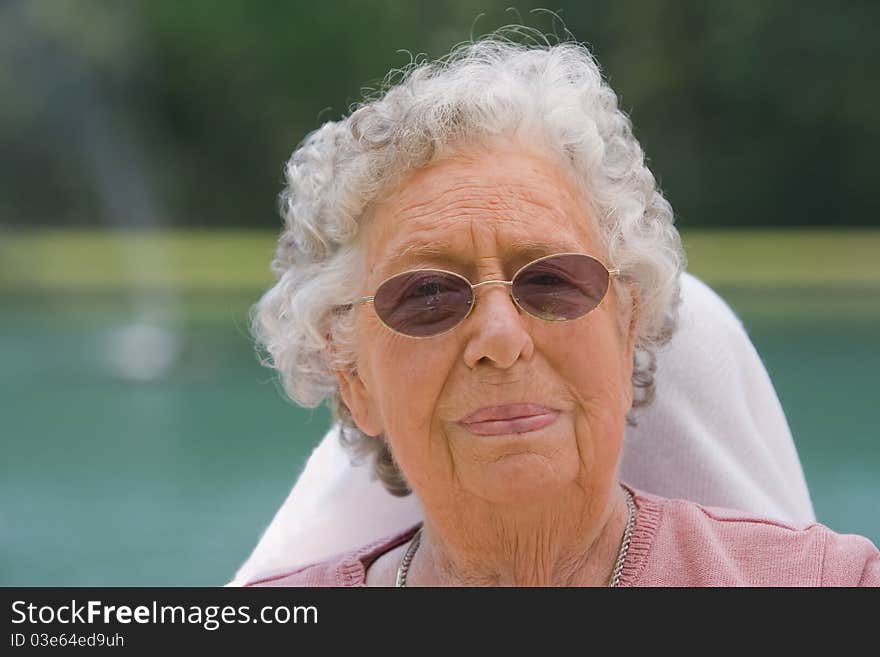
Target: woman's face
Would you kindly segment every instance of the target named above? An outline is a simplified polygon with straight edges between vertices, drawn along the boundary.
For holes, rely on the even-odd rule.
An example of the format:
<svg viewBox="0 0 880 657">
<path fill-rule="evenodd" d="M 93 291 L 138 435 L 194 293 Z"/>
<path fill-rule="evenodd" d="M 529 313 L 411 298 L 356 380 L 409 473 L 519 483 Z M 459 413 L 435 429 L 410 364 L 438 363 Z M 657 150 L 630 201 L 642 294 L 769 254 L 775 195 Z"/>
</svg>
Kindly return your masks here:
<svg viewBox="0 0 880 657">
<path fill-rule="evenodd" d="M 342 394 L 362 432 L 374 436 L 384 434 L 407 481 L 425 506 L 455 499 L 481 499 L 494 504 L 534 503 L 574 485 L 586 493 L 608 490 L 614 481 L 627 412 L 631 404 L 631 376 L 634 320 L 629 295 L 624 309 L 612 290 L 594 311 L 574 321 L 548 322 L 519 311 L 506 286 L 490 285 L 475 290 L 476 304 L 468 319 L 442 336 L 414 339 L 393 333 L 380 322 L 371 306 L 356 306 L 358 356 L 355 373 L 339 373 Z M 510 278 L 523 265 L 538 257 L 563 252 L 583 252 L 608 262 L 592 232 L 593 219 L 575 184 L 554 160 L 517 148 L 502 147 L 444 159 L 409 175 L 394 194 L 376 206 L 363 234 L 367 265 L 362 279 L 353 282 L 352 297 L 374 294 L 382 280 L 409 269 L 432 268 L 455 271 L 473 282 Z M 484 408 L 487 416 L 526 416 L 520 420 L 468 423 L 462 420 Z"/>
</svg>

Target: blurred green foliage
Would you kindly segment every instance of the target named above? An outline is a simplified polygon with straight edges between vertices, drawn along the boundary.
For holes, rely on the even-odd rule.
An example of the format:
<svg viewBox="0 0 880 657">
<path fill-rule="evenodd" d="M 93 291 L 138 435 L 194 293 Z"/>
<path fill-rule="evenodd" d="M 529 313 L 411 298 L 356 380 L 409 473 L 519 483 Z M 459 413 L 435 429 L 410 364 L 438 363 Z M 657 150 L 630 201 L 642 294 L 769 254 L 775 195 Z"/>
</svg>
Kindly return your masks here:
<svg viewBox="0 0 880 657">
<path fill-rule="evenodd" d="M 251 0 L 109 2 L 104 0 L 8 0 L 0 10 L 0 223 L 18 225 L 275 227 L 279 222 L 275 209 L 283 162 L 307 132 L 344 114 L 366 86 L 376 86 L 391 68 L 407 65 L 413 55 L 442 56 L 452 45 L 509 23 L 521 23 L 589 43 L 633 120 L 653 167 L 684 226 L 877 226 L 880 200 L 873 191 L 880 132 L 874 113 L 878 104 L 876 27 L 880 21 L 880 3 L 872 1 L 826 2 L 574 0 L 543 5 L 561 15 L 564 26 L 550 14 L 531 12 L 537 3 L 522 2 L 509 11 L 510 0 L 267 2 Z"/>
</svg>

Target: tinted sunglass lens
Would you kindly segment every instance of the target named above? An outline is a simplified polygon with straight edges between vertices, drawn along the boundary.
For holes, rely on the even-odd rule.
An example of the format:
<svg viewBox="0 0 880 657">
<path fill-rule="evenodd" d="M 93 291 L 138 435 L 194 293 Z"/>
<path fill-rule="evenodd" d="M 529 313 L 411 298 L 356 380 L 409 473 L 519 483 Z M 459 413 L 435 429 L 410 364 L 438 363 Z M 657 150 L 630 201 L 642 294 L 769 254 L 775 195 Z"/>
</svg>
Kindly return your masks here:
<svg viewBox="0 0 880 657">
<path fill-rule="evenodd" d="M 608 271 L 602 263 L 588 255 L 566 254 L 542 259 L 527 266 L 517 274 L 512 287 L 513 294 L 520 306 L 532 315 L 545 320 L 572 320 L 584 315 L 597 307 L 607 292 L 609 281 Z"/>
<path fill-rule="evenodd" d="M 400 274 L 384 282 L 377 291 L 374 300 L 375 310 L 380 319 L 393 330 L 412 337 L 428 337 L 448 331 L 464 319 L 473 303 L 473 292 L 468 281 L 453 274 L 439 271 L 425 270 Z"/>
</svg>

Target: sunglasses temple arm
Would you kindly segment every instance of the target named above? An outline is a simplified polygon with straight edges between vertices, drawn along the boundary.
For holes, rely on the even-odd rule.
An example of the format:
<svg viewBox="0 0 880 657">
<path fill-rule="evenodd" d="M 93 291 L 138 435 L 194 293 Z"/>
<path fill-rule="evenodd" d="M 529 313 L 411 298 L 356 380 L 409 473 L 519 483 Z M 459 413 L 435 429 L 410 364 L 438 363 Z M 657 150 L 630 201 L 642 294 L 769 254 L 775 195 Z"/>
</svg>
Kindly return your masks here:
<svg viewBox="0 0 880 657">
<path fill-rule="evenodd" d="M 346 312 L 352 310 L 356 305 L 367 304 L 373 304 L 376 297 L 370 296 L 368 297 L 363 297 L 346 304 L 343 304 L 336 306 L 336 311 L 341 312 Z"/>
</svg>

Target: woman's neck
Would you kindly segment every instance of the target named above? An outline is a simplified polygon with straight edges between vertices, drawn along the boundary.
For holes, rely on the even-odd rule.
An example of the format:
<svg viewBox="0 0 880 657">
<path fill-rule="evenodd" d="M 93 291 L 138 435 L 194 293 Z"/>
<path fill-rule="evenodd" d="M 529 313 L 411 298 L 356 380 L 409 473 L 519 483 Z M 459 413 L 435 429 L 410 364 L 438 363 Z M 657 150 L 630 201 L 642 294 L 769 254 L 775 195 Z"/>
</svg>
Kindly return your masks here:
<svg viewBox="0 0 880 657">
<path fill-rule="evenodd" d="M 521 509 L 507 514 L 496 512 L 486 518 L 472 507 L 453 521 L 446 512 L 433 517 L 428 513 L 419 547 L 410 565 L 407 580 L 407 586 L 605 586 L 609 583 L 616 563 L 628 518 L 628 510 L 625 494 L 618 485 L 603 499 L 594 499 L 593 504 L 571 501 L 546 509 Z"/>
</svg>

